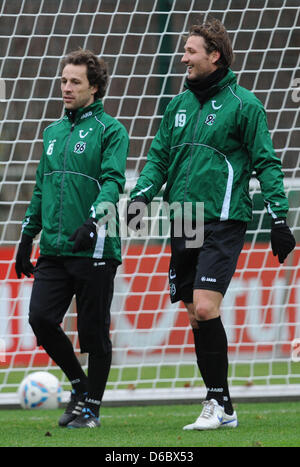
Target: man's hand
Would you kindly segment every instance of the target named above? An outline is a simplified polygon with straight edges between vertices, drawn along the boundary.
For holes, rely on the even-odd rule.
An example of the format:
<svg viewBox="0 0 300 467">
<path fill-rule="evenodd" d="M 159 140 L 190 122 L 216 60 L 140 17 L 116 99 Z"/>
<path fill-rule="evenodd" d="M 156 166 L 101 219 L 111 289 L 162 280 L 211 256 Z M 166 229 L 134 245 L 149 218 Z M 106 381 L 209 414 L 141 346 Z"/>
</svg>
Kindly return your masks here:
<svg viewBox="0 0 300 467">
<path fill-rule="evenodd" d="M 16 274 L 19 280 L 22 276 L 22 272 L 28 279 L 33 273 L 34 267 L 30 260 L 32 250 L 32 246 L 33 238 L 23 233 L 21 239 L 18 249 L 16 257 L 15 268 Z"/>
<path fill-rule="evenodd" d="M 94 218 L 89 218 L 86 222 L 79 227 L 71 236 L 68 241 L 74 241 L 74 244 L 71 252 L 76 253 L 82 251 L 88 250 L 94 248 L 97 240 L 97 224 Z"/>
<path fill-rule="evenodd" d="M 272 219 L 271 234 L 271 245 L 274 256 L 278 256 L 279 263 L 283 263 L 286 258 L 291 251 L 295 248 L 296 242 L 294 237 L 290 229 L 286 223 L 286 218 L 278 218 L 276 219 Z"/>
<path fill-rule="evenodd" d="M 127 207 L 127 226 L 133 230 L 137 231 L 141 229 L 141 221 L 147 205 L 147 203 L 144 197 L 137 197 L 130 202 Z"/>
</svg>

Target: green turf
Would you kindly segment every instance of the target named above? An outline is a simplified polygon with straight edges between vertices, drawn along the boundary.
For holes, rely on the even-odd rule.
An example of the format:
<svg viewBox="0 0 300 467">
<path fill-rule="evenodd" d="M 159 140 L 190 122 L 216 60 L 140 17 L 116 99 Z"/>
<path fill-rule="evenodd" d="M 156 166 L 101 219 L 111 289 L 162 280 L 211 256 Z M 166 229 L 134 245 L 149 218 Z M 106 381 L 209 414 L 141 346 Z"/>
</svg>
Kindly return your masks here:
<svg viewBox="0 0 300 467">
<path fill-rule="evenodd" d="M 57 421 L 62 410 L 47 411 L 35 410 L 0 410 L 0 447 L 94 447 L 98 446 L 113 447 L 224 447 L 300 447 L 300 402 L 279 403 L 241 403 L 236 406 L 239 419 L 239 426 L 235 429 L 221 429 L 203 432 L 191 432 L 181 430 L 184 425 L 193 421 L 199 414 L 200 407 L 196 405 L 176 405 L 114 408 L 108 407 L 102 407 L 101 427 L 93 429 L 70 429 L 58 427 Z"/>
</svg>

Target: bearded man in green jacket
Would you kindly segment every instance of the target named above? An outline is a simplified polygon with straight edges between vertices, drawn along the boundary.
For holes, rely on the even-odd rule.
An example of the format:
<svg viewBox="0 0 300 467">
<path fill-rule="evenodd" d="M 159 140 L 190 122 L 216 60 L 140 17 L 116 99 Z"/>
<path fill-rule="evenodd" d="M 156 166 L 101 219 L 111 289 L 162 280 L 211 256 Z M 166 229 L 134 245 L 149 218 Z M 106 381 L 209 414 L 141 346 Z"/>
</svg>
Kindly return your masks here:
<svg viewBox="0 0 300 467">
<path fill-rule="evenodd" d="M 131 194 L 127 220 L 129 227 L 137 230 L 140 226 L 140 220 L 146 206 L 165 184 L 163 198 L 170 206 L 177 202 L 181 216 L 171 213 L 171 256 L 169 274 L 171 302 L 182 300 L 185 304 L 193 331 L 197 363 L 207 389 L 207 395 L 202 412 L 195 422 L 183 428 L 187 430 L 203 430 L 238 426 L 237 415 L 232 406 L 227 382 L 228 356 L 226 335 L 220 316 L 221 303 L 235 271 L 238 259 L 243 246 L 247 223 L 252 218 L 252 205 L 249 193 L 249 182 L 253 172 L 259 180 L 266 207 L 271 219 L 271 240 L 273 252 L 281 264 L 295 245 L 295 240 L 286 222 L 288 204 L 283 185 L 283 175 L 280 161 L 275 154 L 267 125 L 265 112 L 262 104 L 251 92 L 238 85 L 235 75 L 230 68 L 233 58 L 233 52 L 227 32 L 221 22 L 212 18 L 206 22 L 192 27 L 185 43 L 182 62 L 187 68 L 186 89 L 169 103 L 157 134 L 149 150 L 147 162 Z M 196 241 L 193 247 L 189 233 L 201 228 L 197 215 L 202 202 L 204 204 L 203 221 L 203 242 L 201 247 Z M 183 230 L 177 227 L 186 218 L 185 209 L 188 205 L 193 207 L 188 210 L 192 227 Z"/>
<path fill-rule="evenodd" d="M 16 259 L 16 272 L 18 277 L 35 275 L 30 304 L 29 321 L 38 342 L 65 373 L 72 385 L 71 399 L 58 425 L 76 428 L 87 427 L 92 428 L 100 425 L 99 411 L 111 364 L 112 346 L 109 335 L 110 319 L 110 309 L 117 266 L 121 263 L 121 252 L 116 203 L 124 189 L 126 160 L 128 152 L 129 140 L 126 129 L 116 120 L 105 112 L 101 100 L 105 93 L 108 80 L 107 64 L 89 51 L 80 49 L 66 56 L 62 63 L 61 88 L 65 109 L 64 117 L 48 126 L 43 133 L 43 153 L 37 170 L 35 186 L 31 202 L 25 214 L 21 239 Z M 74 352 L 73 347 L 60 325 L 74 295 L 76 296 L 78 334 L 81 352 L 88 352 L 88 377 L 84 372 Z M 30 261 L 33 239 L 41 231 L 40 254 L 35 269 Z"/>
</svg>

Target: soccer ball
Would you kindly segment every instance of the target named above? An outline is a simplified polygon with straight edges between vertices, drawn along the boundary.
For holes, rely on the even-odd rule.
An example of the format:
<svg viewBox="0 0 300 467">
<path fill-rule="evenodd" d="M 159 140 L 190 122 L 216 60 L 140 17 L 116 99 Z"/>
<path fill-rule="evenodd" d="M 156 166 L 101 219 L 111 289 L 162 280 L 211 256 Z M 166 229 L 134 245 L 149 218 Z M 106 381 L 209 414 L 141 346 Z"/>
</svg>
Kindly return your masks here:
<svg viewBox="0 0 300 467">
<path fill-rule="evenodd" d="M 58 408 L 61 398 L 62 390 L 58 379 L 53 375 L 45 371 L 39 371 L 30 374 L 24 378 L 19 387 L 18 392 L 18 396 L 21 407 L 25 409 L 54 409 Z"/>
</svg>

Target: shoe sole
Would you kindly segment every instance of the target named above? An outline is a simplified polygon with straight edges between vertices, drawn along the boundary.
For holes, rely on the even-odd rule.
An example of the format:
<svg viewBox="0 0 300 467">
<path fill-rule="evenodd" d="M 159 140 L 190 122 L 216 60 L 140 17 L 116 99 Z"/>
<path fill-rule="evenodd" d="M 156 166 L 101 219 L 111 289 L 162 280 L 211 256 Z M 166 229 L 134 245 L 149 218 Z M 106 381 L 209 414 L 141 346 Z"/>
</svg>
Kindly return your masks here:
<svg viewBox="0 0 300 467">
<path fill-rule="evenodd" d="M 221 427 L 221 425 L 217 425 L 219 426 L 202 427 L 192 426 L 190 428 L 184 427 L 183 428 L 184 431 L 198 431 L 213 430 L 217 429 Z"/>
<path fill-rule="evenodd" d="M 220 428 L 225 428 L 223 429 L 232 428 L 230 429 L 235 428 L 238 426 L 238 422 L 237 419 L 232 420 L 223 422 L 219 425 L 215 427 L 201 427 L 191 426 L 190 428 L 184 427 L 183 428 L 184 431 L 197 431 L 212 430 Z"/>
<path fill-rule="evenodd" d="M 66 427 L 69 429 L 79 429 L 90 428 L 88 429 L 95 428 L 99 428 L 100 426 L 101 425 L 87 426 L 77 426 L 67 425 Z"/>
<path fill-rule="evenodd" d="M 238 423 L 237 420 L 232 420 L 234 421 L 223 422 L 221 425 L 222 428 L 236 428 L 238 427 Z"/>
</svg>

